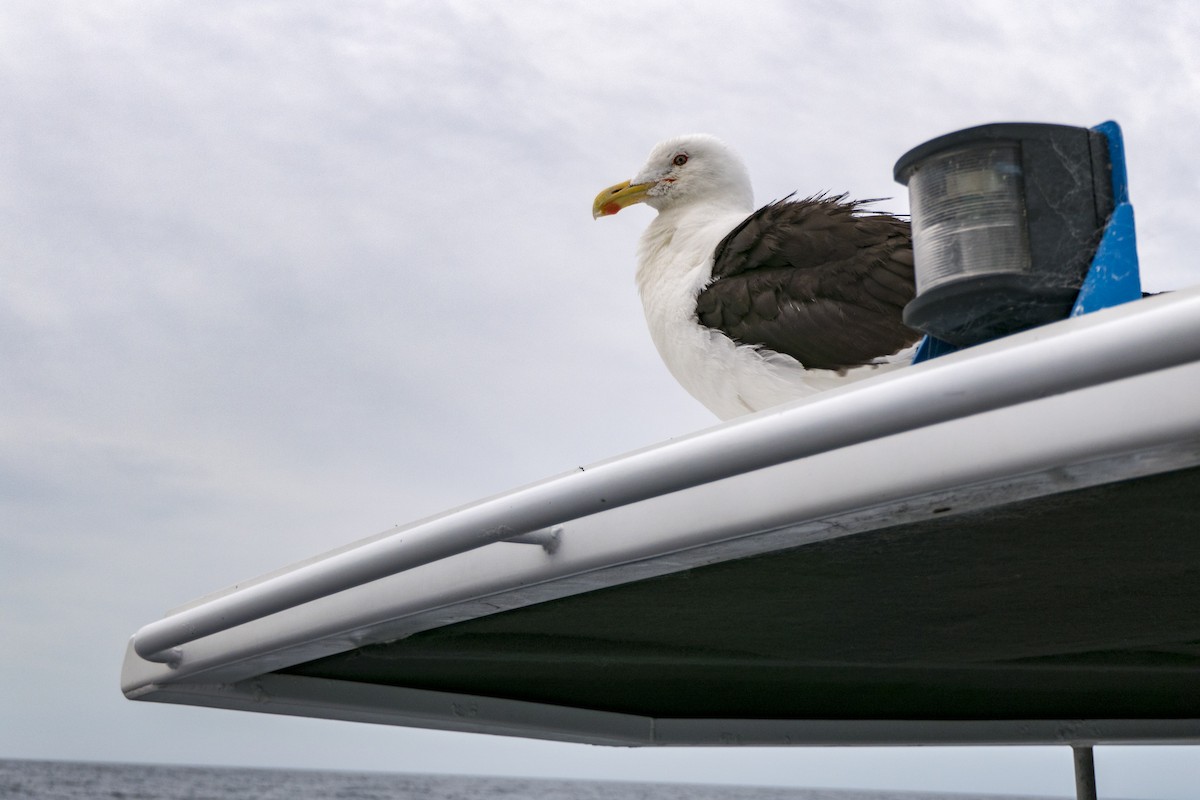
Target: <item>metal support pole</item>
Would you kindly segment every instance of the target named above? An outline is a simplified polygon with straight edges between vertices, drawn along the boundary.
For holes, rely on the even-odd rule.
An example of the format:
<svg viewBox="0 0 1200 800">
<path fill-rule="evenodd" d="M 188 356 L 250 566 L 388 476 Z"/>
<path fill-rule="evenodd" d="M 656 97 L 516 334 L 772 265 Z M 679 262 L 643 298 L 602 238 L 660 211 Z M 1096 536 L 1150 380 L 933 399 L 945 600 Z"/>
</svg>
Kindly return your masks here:
<svg viewBox="0 0 1200 800">
<path fill-rule="evenodd" d="M 1097 792 L 1094 762 L 1093 747 L 1089 746 L 1072 746 L 1074 758 L 1076 793 L 1077 800 L 1097 800 Z"/>
</svg>

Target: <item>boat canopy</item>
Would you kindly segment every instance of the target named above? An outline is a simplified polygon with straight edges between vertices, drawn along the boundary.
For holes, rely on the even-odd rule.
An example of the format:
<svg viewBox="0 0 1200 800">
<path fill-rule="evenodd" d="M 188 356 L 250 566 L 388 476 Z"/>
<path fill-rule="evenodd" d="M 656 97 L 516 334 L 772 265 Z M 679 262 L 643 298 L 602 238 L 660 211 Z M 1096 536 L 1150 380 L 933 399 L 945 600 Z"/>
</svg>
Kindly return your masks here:
<svg viewBox="0 0 1200 800">
<path fill-rule="evenodd" d="M 1040 327 L 609 460 L 387 532 L 197 601 L 143 627 L 130 641 L 122 675 L 122 690 L 133 699 L 357 721 L 618 745 L 1067 744 L 1200 742 L 1200 288 L 1149 298 Z"/>
</svg>

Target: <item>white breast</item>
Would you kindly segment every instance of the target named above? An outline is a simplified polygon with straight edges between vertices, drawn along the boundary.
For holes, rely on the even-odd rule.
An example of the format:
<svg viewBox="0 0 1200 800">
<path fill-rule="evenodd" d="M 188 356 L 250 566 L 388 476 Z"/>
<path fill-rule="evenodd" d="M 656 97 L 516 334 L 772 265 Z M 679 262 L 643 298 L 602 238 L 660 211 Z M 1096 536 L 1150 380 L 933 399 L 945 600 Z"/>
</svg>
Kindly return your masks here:
<svg viewBox="0 0 1200 800">
<path fill-rule="evenodd" d="M 826 370 L 807 370 L 793 358 L 770 350 L 737 344 L 725 335 L 700 324 L 695 311 L 696 297 L 711 278 L 712 254 L 723 237 L 747 216 L 745 210 L 694 205 L 660 212 L 642 236 L 639 249 L 637 280 L 650 334 L 666 366 L 683 388 L 723 420 L 774 406 L 877 373 L 882 367 L 862 367 L 842 373 Z"/>
</svg>

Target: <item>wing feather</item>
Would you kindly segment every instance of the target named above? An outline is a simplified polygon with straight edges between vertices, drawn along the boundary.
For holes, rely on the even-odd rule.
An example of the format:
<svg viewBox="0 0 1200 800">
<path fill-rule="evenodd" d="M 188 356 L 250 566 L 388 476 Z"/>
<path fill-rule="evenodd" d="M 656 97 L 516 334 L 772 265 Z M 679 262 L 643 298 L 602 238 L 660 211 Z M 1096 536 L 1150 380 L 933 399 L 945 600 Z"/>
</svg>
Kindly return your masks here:
<svg viewBox="0 0 1200 800">
<path fill-rule="evenodd" d="M 901 311 L 915 294 L 909 222 L 896 217 L 861 210 L 862 202 L 846 201 L 845 196 L 817 196 L 800 200 L 785 198 L 757 210 L 726 236 L 714 251 L 713 280 L 697 297 L 697 316 L 704 325 L 721 330 L 740 343 L 760 346 L 792 356 L 809 368 L 838 370 L 869 363 L 914 343 L 920 335 L 902 324 Z"/>
</svg>

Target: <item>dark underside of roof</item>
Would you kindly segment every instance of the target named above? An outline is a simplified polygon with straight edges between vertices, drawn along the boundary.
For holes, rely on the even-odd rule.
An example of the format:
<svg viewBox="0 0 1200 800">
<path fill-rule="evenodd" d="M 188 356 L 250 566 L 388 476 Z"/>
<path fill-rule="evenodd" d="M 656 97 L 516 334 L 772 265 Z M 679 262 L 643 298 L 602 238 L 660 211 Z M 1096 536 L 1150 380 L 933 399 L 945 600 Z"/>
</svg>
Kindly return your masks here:
<svg viewBox="0 0 1200 800">
<path fill-rule="evenodd" d="M 520 700 L 665 718 L 866 720 L 1200 719 L 1200 467 L 962 514 L 950 509 L 931 519 L 578 595 L 452 625 L 289 668 L 284 673 Z"/>
</svg>

